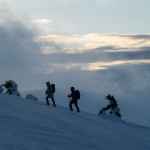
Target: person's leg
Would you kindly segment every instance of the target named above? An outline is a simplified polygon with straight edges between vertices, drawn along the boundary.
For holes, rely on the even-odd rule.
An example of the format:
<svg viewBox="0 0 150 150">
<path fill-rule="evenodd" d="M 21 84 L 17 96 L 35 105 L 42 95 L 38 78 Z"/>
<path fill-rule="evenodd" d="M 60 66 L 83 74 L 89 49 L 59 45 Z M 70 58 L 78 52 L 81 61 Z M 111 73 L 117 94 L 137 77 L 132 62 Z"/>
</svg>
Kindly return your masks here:
<svg viewBox="0 0 150 150">
<path fill-rule="evenodd" d="M 79 111 L 80 113 L 79 105 L 78 107 L 78 103 L 77 99 L 74 103 L 78 113 Z"/>
<path fill-rule="evenodd" d="M 49 98 L 50 97 L 46 96 L 46 104 L 49 105 L 50 105 L 49 102 Z"/>
<path fill-rule="evenodd" d="M 99 115 L 104 113 L 106 111 L 110 109 L 111 107 L 112 106 L 108 105 L 107 106 L 103 108 L 99 111 Z"/>
<path fill-rule="evenodd" d="M 110 105 L 108 105 L 102 109 L 103 111 L 104 112 L 108 110 L 111 110 L 112 108 L 112 106 Z"/>
<path fill-rule="evenodd" d="M 56 107 L 56 104 L 53 96 L 52 95 L 51 99 L 53 103 L 53 106 Z"/>
<path fill-rule="evenodd" d="M 69 107 L 70 111 L 73 111 L 72 105 L 73 103 L 72 99 L 69 103 Z"/>
<path fill-rule="evenodd" d="M 121 116 L 120 112 L 117 112 L 115 113 L 117 117 L 118 116 L 120 119 L 121 117 Z"/>
<path fill-rule="evenodd" d="M 111 113 L 115 115 L 116 115 L 116 116 L 121 118 L 120 109 L 117 107 L 112 107 L 111 109 Z"/>
<path fill-rule="evenodd" d="M 8 88 L 6 93 L 10 95 L 12 95 L 12 92 L 10 88 Z"/>
<path fill-rule="evenodd" d="M 103 109 L 103 108 L 99 111 L 98 116 L 102 114 L 104 112 Z"/>
</svg>

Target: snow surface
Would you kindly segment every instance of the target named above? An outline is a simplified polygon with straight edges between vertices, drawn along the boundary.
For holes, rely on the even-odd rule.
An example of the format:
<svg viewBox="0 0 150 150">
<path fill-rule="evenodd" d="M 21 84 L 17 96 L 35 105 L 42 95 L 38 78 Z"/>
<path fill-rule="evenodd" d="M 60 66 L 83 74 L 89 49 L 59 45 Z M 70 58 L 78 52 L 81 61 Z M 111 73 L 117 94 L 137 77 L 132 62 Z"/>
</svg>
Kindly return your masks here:
<svg viewBox="0 0 150 150">
<path fill-rule="evenodd" d="M 112 117 L 107 117 L 105 116 L 101 117 L 83 112 L 79 113 L 75 112 L 71 112 L 67 109 L 58 105 L 56 108 L 46 106 L 44 103 L 36 101 L 25 100 L 25 99 L 19 97 L 13 96 L 0 95 L 0 150 L 111 150 L 150 150 L 150 128 L 129 123 L 117 119 Z"/>
<path fill-rule="evenodd" d="M 123 119 L 124 120 L 125 120 L 128 122 L 132 122 L 136 124 L 141 124 L 139 125 L 150 127 L 150 123 L 149 110 L 150 102 L 148 98 L 146 97 L 150 97 L 147 95 L 143 96 L 142 92 L 141 94 L 140 91 L 138 96 L 137 94 L 133 94 L 136 96 L 122 96 L 114 95 L 119 105 Z M 97 115 L 100 109 L 108 104 L 108 102 L 105 97 L 108 93 L 105 93 L 105 95 L 101 93 L 97 93 L 81 90 L 81 100 L 79 101 L 81 110 L 83 111 Z M 69 88 L 57 88 L 56 91 L 55 95 L 56 103 L 68 109 L 68 100 L 67 96 L 70 91 L 69 92 Z M 28 93 L 30 93 L 35 96 L 41 101 L 45 103 L 45 88 L 37 90 L 22 91 L 22 95 L 25 97 Z M 140 96 L 139 96 L 140 94 L 142 95 Z"/>
</svg>

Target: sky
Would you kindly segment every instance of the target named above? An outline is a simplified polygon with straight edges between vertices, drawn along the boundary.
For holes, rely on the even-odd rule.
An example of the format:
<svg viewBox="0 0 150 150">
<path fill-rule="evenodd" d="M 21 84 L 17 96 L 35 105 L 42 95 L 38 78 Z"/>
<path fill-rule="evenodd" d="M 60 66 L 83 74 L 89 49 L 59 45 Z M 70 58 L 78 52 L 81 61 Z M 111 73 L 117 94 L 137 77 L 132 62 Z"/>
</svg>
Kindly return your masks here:
<svg viewBox="0 0 150 150">
<path fill-rule="evenodd" d="M 62 87 L 71 85 L 75 85 L 85 90 L 104 94 L 109 92 L 118 95 L 124 95 L 127 93 L 138 93 L 144 95 L 142 96 L 148 95 L 150 86 L 150 80 L 148 75 L 150 72 L 150 41 L 149 26 L 150 22 L 149 7 L 150 1 L 146 0 L 125 0 L 55 0 L 4 0 L 0 0 L 0 66 L 1 70 L 0 81 L 1 83 L 8 79 L 16 80 L 19 84 L 21 89 L 33 89 L 42 87 L 46 80 L 51 80 L 58 83 L 58 86 Z"/>
<path fill-rule="evenodd" d="M 122 33 L 127 34 L 136 33 L 141 34 L 150 32 L 149 26 L 150 22 L 149 17 L 149 9 L 150 1 L 148 0 L 108 0 L 54 0 L 20 0 L 0 0 L 1 4 L 8 5 L 12 11 L 21 16 L 34 18 L 39 19 L 44 19 L 49 20 L 49 31 L 56 33 L 68 33 L 81 34 L 79 33 L 85 34 L 90 32 L 107 33 Z"/>
</svg>

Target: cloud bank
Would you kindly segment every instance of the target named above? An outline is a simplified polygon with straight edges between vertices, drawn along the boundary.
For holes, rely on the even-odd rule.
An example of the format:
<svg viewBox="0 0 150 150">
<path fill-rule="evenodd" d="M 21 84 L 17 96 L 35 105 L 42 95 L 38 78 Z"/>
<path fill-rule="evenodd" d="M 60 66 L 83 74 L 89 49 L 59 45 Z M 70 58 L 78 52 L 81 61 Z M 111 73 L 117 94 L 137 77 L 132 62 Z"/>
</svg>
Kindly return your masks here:
<svg viewBox="0 0 150 150">
<path fill-rule="evenodd" d="M 32 28 L 32 24 L 27 21 L 24 20 L 19 18 L 12 14 L 9 10 L 5 9 L 0 9 L 1 13 L 0 24 L 0 69 L 1 67 L 0 80 L 3 81 L 9 79 L 13 79 L 18 81 L 23 84 L 27 82 L 26 81 L 30 80 L 30 81 L 34 80 L 34 76 L 36 78 L 37 74 L 40 74 L 41 71 L 44 66 L 44 60 L 42 56 L 42 54 L 40 50 L 41 49 L 41 45 L 34 40 L 38 36 L 38 32 Z"/>
<path fill-rule="evenodd" d="M 52 34 L 44 36 L 39 37 L 39 41 L 44 42 L 48 45 L 52 43 L 56 43 L 55 44 L 60 46 L 64 53 L 85 53 L 91 50 L 99 48 L 104 49 L 113 49 L 118 50 L 122 49 L 126 50 L 130 49 L 140 49 L 146 47 L 150 47 L 150 35 L 129 35 L 111 34 L 104 34 L 92 33 L 88 33 L 90 34 L 80 35 L 74 35 Z M 43 52 L 47 53 L 51 53 L 51 50 L 48 50 L 48 49 Z"/>
</svg>

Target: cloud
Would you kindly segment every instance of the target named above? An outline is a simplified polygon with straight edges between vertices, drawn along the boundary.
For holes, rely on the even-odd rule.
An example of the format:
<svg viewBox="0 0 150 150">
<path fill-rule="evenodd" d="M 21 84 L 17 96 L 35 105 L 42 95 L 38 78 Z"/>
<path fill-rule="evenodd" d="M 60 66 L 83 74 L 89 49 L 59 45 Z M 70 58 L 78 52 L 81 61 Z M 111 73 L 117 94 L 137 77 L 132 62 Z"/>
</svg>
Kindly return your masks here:
<svg viewBox="0 0 150 150">
<path fill-rule="evenodd" d="M 37 76 L 44 67 L 44 59 L 43 59 L 41 51 L 40 52 L 41 47 L 40 43 L 37 43 L 35 39 L 38 35 L 38 33 L 32 29 L 31 29 L 29 24 L 22 19 L 20 19 L 14 15 L 9 12 L 11 11 L 4 11 L 3 9 L 3 16 L 1 13 L 0 26 L 0 63 L 1 73 L 0 78 L 1 76 L 1 81 L 3 80 L 12 79 L 21 81 L 22 83 L 27 81 L 28 80 L 33 80 L 29 77 Z"/>
<path fill-rule="evenodd" d="M 50 43 L 55 43 L 55 44 L 60 46 L 62 51 L 65 53 L 85 53 L 91 50 L 99 48 L 103 48 L 107 47 L 116 50 L 120 50 L 120 49 L 124 50 L 135 49 L 140 49 L 144 47 L 150 47 L 150 35 L 128 35 L 106 34 L 91 33 L 83 35 L 72 34 L 74 35 L 58 34 L 51 34 L 44 36 L 39 37 L 39 39 L 38 40 L 46 44 L 47 44 L 47 49 L 45 52 L 46 54 L 51 53 L 51 49 L 48 50 L 48 46 L 52 44 Z"/>
<path fill-rule="evenodd" d="M 150 42 L 149 35 L 131 35 L 109 34 L 105 34 L 92 33 L 88 34 L 82 35 L 77 34 L 72 35 L 60 34 L 51 34 L 44 36 L 39 37 L 38 41 L 42 42 L 44 46 L 42 51 L 45 56 L 45 58 L 49 59 L 49 72 L 59 72 L 59 70 L 66 71 L 66 72 L 73 71 L 88 71 L 93 72 L 101 70 L 108 70 L 112 68 L 118 68 L 126 66 L 137 66 L 146 65 L 150 64 Z M 127 72 L 128 72 L 127 67 L 125 67 Z"/>
<path fill-rule="evenodd" d="M 22 69 L 22 65 L 24 68 L 25 69 L 31 66 L 33 62 L 37 62 L 36 61 L 35 57 L 39 55 L 38 49 L 39 51 L 39 45 L 35 42 L 34 41 L 34 33 L 26 28 L 22 23 L 14 20 L 5 20 L 5 22 L 0 24 L 0 48 L 1 46 L 0 55 L 1 59 L 0 60 L 0 65 L 6 68 Z"/>
<path fill-rule="evenodd" d="M 144 59 L 142 60 L 119 60 L 121 61 L 117 60 L 119 61 L 105 62 L 100 62 L 90 63 L 88 64 L 86 69 L 90 71 L 92 71 L 104 69 L 109 69 L 109 67 L 114 67 L 119 66 L 120 67 L 126 65 L 131 65 L 146 64 L 150 64 L 150 59 Z"/>
<path fill-rule="evenodd" d="M 142 59 L 144 60 L 140 59 L 142 60 L 124 60 L 108 61 L 103 61 L 105 62 L 101 61 L 88 63 L 83 62 L 83 63 L 78 62 L 74 63 L 69 62 L 71 63 L 65 62 L 67 63 L 60 63 L 56 62 L 52 64 L 51 63 L 47 66 L 49 66 L 49 71 L 46 73 L 63 72 L 68 72 L 75 71 L 79 72 L 79 71 L 83 72 L 81 71 L 86 71 L 93 72 L 103 70 L 108 70 L 115 67 L 116 68 L 118 67 L 119 68 L 127 66 L 135 66 L 133 65 L 137 66 L 144 65 L 142 66 L 146 65 L 150 65 L 150 59 Z"/>
<path fill-rule="evenodd" d="M 52 27 L 53 29 L 53 20 L 52 20 L 48 18 L 39 18 L 31 17 L 30 20 L 32 22 L 30 22 L 32 25 L 34 30 L 36 27 L 37 31 L 38 33 L 39 31 L 39 33 L 44 35 L 50 32 L 51 30 Z"/>
<path fill-rule="evenodd" d="M 139 39 L 148 40 L 146 39 L 150 40 L 150 35 L 148 34 L 137 34 L 127 35 L 123 34 L 125 35 L 120 35 L 120 37 L 129 37 L 135 39 Z"/>
<path fill-rule="evenodd" d="M 51 24 L 52 22 L 52 20 L 44 18 L 39 18 L 37 19 L 33 19 L 32 22 L 36 24 L 47 25 Z"/>
</svg>

